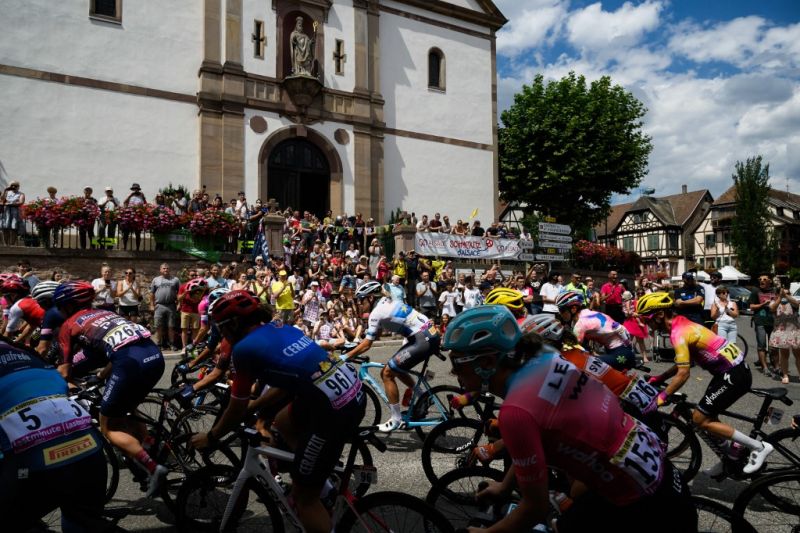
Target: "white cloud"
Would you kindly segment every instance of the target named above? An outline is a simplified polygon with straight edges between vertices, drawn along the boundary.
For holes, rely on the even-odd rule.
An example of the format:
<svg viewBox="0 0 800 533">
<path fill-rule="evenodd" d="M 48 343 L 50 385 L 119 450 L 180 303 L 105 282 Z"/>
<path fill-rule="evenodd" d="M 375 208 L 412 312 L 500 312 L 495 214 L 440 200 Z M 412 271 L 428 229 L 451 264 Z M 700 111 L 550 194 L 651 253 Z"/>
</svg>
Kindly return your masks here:
<svg viewBox="0 0 800 533">
<path fill-rule="evenodd" d="M 600 2 L 590 5 L 571 14 L 566 24 L 569 41 L 577 48 L 582 50 L 586 53 L 594 53 L 601 52 L 607 49 L 616 49 L 637 44 L 645 34 L 657 28 L 660 22 L 660 14 L 664 5 L 658 1 L 647 1 L 637 6 L 627 2 L 614 12 L 604 11 Z"/>
<path fill-rule="evenodd" d="M 498 53 L 506 55 L 515 55 L 527 49 L 539 46 L 554 39 L 559 35 L 568 11 L 568 2 L 557 0 L 539 0 L 523 2 L 519 0 L 506 0 L 496 4 L 510 21 L 497 34 L 497 45 Z"/>
</svg>

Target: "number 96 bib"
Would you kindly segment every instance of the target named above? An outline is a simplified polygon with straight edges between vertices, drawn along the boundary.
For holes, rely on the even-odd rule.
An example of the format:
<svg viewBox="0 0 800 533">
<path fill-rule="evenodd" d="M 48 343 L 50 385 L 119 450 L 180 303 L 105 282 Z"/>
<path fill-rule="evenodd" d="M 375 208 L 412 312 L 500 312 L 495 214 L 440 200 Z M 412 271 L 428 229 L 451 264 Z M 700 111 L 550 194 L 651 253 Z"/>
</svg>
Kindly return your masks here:
<svg viewBox="0 0 800 533">
<path fill-rule="evenodd" d="M 323 375 L 314 380 L 314 384 L 328 399 L 335 410 L 339 410 L 355 398 L 361 389 L 362 384 L 354 368 L 343 361 L 341 361 L 330 367 Z"/>
</svg>

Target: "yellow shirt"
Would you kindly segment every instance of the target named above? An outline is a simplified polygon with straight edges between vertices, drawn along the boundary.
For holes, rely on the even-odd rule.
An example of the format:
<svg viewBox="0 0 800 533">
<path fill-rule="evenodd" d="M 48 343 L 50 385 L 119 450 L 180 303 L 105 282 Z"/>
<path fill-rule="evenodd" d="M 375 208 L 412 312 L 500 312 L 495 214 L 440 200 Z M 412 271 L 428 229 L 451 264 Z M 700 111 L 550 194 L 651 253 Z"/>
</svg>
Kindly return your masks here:
<svg viewBox="0 0 800 533">
<path fill-rule="evenodd" d="M 294 308 L 292 285 L 288 283 L 285 284 L 280 281 L 274 281 L 271 285 L 271 294 L 280 291 L 276 299 L 276 309 L 281 310 L 289 310 Z"/>
<path fill-rule="evenodd" d="M 439 281 L 442 272 L 446 264 L 447 261 L 434 259 L 431 263 L 432 268 L 433 268 L 435 273 L 434 277 L 434 281 Z"/>
<path fill-rule="evenodd" d="M 405 260 L 395 260 L 394 263 L 393 274 L 401 277 L 402 278 L 406 278 L 407 274 L 407 268 Z"/>
</svg>

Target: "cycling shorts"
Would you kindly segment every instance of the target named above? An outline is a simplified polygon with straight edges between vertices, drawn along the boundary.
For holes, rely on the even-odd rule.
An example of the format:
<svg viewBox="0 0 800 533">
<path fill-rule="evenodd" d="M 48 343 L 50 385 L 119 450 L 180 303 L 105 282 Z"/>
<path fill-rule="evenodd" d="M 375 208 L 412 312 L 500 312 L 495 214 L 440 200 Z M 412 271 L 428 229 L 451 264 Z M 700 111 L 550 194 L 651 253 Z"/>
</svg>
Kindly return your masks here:
<svg viewBox="0 0 800 533">
<path fill-rule="evenodd" d="M 406 372 L 428 358 L 439 349 L 440 341 L 440 336 L 429 328 L 416 333 L 408 338 L 406 343 L 396 352 L 388 362 L 389 368 L 394 371 Z"/>
<path fill-rule="evenodd" d="M 60 507 L 62 512 L 62 524 L 85 524 L 87 520 L 100 520 L 103 511 L 105 498 L 107 472 L 105 456 L 99 449 L 82 459 L 60 467 L 37 471 L 28 471 L 18 457 L 6 456 L 0 470 L 0 512 L 3 519 L 3 531 L 26 531 L 36 526 L 39 519 Z M 86 524 L 86 531 L 94 530 L 90 524 Z M 98 442 L 102 442 L 102 436 L 94 435 Z M 22 470 L 26 471 L 24 477 L 18 474 Z"/>
<path fill-rule="evenodd" d="M 617 533 L 638 533 L 644 530 L 653 533 L 693 532 L 697 530 L 697 512 L 692 502 L 688 486 L 683 482 L 679 472 L 665 458 L 663 478 L 660 485 L 654 493 L 625 506 L 615 506 L 596 492 L 590 491 L 576 498 L 571 506 L 558 518 L 556 525 L 559 533 L 565 533 L 595 531 L 613 531 Z"/>
<path fill-rule="evenodd" d="M 615 348 L 606 348 L 606 353 L 604 354 L 597 355 L 598 358 L 616 370 L 625 370 L 634 368 L 636 366 L 634 352 L 632 347 L 623 345 Z"/>
<path fill-rule="evenodd" d="M 295 452 L 295 457 L 292 472 L 292 480 L 306 487 L 322 487 L 323 483 L 333 471 L 340 458 L 346 442 L 352 440 L 364 415 L 366 402 L 363 392 L 359 392 L 358 396 L 340 409 L 335 410 L 318 401 L 314 402 L 299 396 L 295 398 L 290 407 L 291 420 L 295 428 L 302 428 L 298 447 Z"/>
<path fill-rule="evenodd" d="M 157 346 L 150 341 L 146 340 L 123 348 L 115 354 L 112 363 L 112 372 L 106 384 L 100 411 L 102 415 L 109 417 L 123 417 L 135 410 L 145 397 L 155 386 L 163 375 L 165 365 L 163 356 Z"/>
<path fill-rule="evenodd" d="M 750 390 L 752 383 L 752 375 L 746 362 L 742 362 L 724 373 L 714 375 L 702 399 L 698 404 L 698 410 L 707 416 L 716 416 L 729 407 Z"/>
</svg>

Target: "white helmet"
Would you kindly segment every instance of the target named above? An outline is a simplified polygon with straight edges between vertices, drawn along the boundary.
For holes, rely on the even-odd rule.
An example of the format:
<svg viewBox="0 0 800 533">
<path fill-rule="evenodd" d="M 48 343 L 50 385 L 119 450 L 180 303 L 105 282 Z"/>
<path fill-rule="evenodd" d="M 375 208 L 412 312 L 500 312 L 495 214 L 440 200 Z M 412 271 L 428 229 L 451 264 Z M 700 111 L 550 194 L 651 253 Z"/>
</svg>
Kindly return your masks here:
<svg viewBox="0 0 800 533">
<path fill-rule="evenodd" d="M 358 299 L 362 299 L 369 295 L 373 293 L 380 292 L 382 287 L 381 283 L 377 281 L 371 281 L 362 285 L 355 293 L 355 297 Z"/>
<path fill-rule="evenodd" d="M 528 316 L 519 324 L 523 334 L 533 332 L 538 334 L 547 340 L 554 341 L 560 341 L 564 330 L 563 326 L 553 314 L 545 313 Z"/>
<path fill-rule="evenodd" d="M 41 281 L 35 285 L 30 296 L 40 303 L 44 300 L 52 299 L 56 289 L 61 283 L 54 281 Z"/>
</svg>

